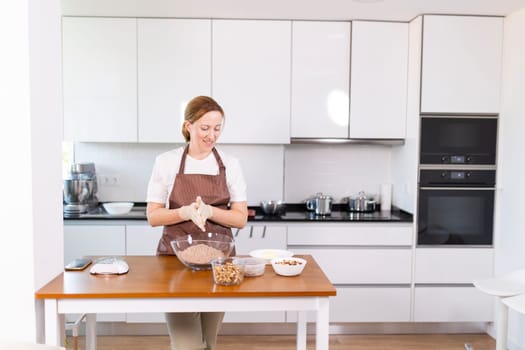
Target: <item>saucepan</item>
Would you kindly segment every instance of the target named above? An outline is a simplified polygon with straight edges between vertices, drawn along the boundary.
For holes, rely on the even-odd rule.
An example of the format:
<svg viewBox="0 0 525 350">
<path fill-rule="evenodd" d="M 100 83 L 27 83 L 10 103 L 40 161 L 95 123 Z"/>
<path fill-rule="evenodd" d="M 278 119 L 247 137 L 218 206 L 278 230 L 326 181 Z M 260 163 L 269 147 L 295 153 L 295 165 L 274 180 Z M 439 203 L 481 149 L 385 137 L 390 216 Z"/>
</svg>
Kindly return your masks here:
<svg viewBox="0 0 525 350">
<path fill-rule="evenodd" d="M 372 212 L 378 209 L 377 206 L 377 201 L 370 195 L 366 195 L 364 191 L 360 191 L 357 196 L 349 196 L 344 199 L 348 204 L 348 210 L 352 212 Z"/>
</svg>

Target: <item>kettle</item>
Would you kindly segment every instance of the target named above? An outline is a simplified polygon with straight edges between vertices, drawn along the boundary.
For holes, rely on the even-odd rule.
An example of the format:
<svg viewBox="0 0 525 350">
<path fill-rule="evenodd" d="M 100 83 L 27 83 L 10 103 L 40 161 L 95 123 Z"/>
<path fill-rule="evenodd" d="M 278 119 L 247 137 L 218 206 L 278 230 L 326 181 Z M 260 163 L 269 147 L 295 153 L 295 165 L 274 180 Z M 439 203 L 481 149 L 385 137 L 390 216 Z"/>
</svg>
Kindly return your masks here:
<svg viewBox="0 0 525 350">
<path fill-rule="evenodd" d="M 317 193 L 315 196 L 306 200 L 306 208 L 310 211 L 314 211 L 316 215 L 330 215 L 332 206 L 333 199 L 331 196 L 322 194 L 323 193 Z"/>
</svg>

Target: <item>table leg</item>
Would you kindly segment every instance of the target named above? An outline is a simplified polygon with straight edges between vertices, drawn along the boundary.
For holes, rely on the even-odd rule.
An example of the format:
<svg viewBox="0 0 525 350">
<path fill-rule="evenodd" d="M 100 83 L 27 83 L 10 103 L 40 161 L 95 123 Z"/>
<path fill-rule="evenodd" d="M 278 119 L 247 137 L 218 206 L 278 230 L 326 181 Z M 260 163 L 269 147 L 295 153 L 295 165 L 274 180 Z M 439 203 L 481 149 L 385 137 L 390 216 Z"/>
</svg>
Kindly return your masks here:
<svg viewBox="0 0 525 350">
<path fill-rule="evenodd" d="M 317 311 L 316 328 L 316 350 L 329 350 L 329 301 L 328 297 L 318 298 L 319 307 Z"/>
<path fill-rule="evenodd" d="M 45 299 L 44 304 L 44 311 L 45 343 L 49 345 L 60 345 L 61 337 L 60 330 L 61 328 L 59 324 L 60 320 L 57 311 L 57 299 Z"/>
<path fill-rule="evenodd" d="M 307 334 L 307 312 L 302 310 L 297 312 L 297 321 L 296 344 L 297 350 L 306 350 L 306 346 L 307 340 L 306 338 Z"/>
<path fill-rule="evenodd" d="M 96 350 L 96 314 L 87 314 L 86 317 L 86 350 Z"/>
<path fill-rule="evenodd" d="M 497 304 L 497 323 L 496 346 L 496 350 L 507 350 L 507 344 L 508 322 L 508 307 L 502 303 L 502 298 L 496 298 L 497 300 L 496 304 Z"/>
</svg>

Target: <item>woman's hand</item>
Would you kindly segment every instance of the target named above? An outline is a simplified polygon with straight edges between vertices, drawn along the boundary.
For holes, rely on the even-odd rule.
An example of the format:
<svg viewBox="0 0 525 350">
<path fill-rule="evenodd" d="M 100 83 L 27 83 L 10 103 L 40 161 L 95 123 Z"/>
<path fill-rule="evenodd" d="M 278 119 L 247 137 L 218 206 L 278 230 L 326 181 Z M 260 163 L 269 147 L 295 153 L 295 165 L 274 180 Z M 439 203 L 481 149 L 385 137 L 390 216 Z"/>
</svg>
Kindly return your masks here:
<svg viewBox="0 0 525 350">
<path fill-rule="evenodd" d="M 205 228 L 204 226 L 206 221 L 202 216 L 198 210 L 199 204 L 198 202 L 195 202 L 188 205 L 180 207 L 179 210 L 179 215 L 182 219 L 186 221 L 190 220 L 196 225 L 204 232 L 205 232 Z"/>
<path fill-rule="evenodd" d="M 208 219 L 212 217 L 213 213 L 212 205 L 208 205 L 203 202 L 201 197 L 199 195 L 196 199 L 196 203 L 198 212 L 199 213 L 204 225 Z"/>
</svg>

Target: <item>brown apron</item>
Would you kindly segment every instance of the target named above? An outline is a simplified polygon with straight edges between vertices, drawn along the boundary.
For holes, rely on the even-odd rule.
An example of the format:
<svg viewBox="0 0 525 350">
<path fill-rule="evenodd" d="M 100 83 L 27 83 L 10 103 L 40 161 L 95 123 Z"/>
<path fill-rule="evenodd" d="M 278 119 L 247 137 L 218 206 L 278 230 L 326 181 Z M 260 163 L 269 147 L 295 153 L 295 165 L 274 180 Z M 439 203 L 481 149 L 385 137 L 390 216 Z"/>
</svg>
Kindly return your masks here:
<svg viewBox="0 0 525 350">
<path fill-rule="evenodd" d="M 214 155 L 219 166 L 219 175 L 191 174 L 184 174 L 185 163 L 188 152 L 189 146 L 187 144 L 182 156 L 179 171 L 176 176 L 175 181 L 169 200 L 169 209 L 175 209 L 195 202 L 197 196 L 201 196 L 204 203 L 226 210 L 230 200 L 230 196 L 226 179 L 226 169 L 216 149 L 212 149 Z M 190 220 L 164 227 L 163 234 L 159 242 L 157 250 L 157 255 L 175 255 L 171 246 L 170 241 L 184 236 L 190 234 L 203 232 Z M 207 220 L 205 226 L 206 232 L 218 233 L 227 235 L 232 237 L 231 228 Z M 232 251 L 232 256 L 236 253 Z"/>
</svg>

